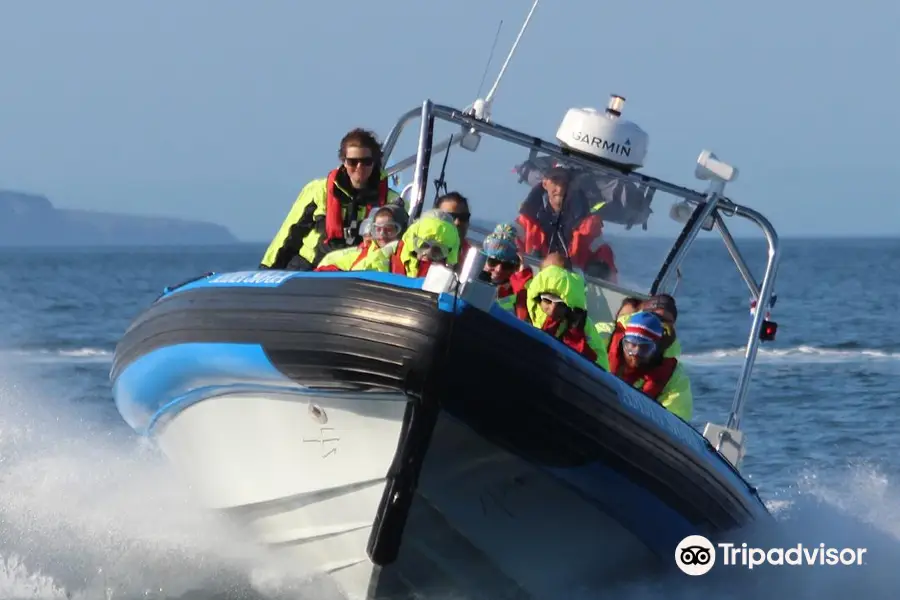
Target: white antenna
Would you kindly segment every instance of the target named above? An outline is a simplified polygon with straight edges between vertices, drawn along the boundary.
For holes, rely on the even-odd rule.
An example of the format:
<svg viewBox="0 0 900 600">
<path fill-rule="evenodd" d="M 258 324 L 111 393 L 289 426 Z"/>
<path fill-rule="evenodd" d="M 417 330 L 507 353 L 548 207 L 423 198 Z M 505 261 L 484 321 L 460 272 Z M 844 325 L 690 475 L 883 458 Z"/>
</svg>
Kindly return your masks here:
<svg viewBox="0 0 900 600">
<path fill-rule="evenodd" d="M 485 102 L 489 104 L 496 92 L 500 82 L 517 47 L 540 0 L 535 0 L 523 24 L 505 61 L 502 66 L 497 78 L 492 87 L 485 98 Z"/>
<path fill-rule="evenodd" d="M 484 99 L 478 98 L 471 107 L 471 111 L 475 117 L 484 120 L 490 120 L 490 110 L 492 101 L 496 93 L 501 80 L 510 62 L 537 6 L 540 0 L 534 0 L 533 4 L 519 32 L 509 53 L 506 58 L 492 87 Z"/>
</svg>

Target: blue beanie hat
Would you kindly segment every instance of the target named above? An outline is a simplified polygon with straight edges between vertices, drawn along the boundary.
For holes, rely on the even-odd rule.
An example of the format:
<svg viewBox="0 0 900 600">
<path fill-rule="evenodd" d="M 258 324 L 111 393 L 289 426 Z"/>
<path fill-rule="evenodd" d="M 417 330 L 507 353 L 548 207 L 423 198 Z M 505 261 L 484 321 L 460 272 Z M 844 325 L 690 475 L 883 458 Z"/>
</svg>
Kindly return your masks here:
<svg viewBox="0 0 900 600">
<path fill-rule="evenodd" d="M 512 226 L 504 224 L 499 224 L 484 240 L 481 251 L 486 256 L 503 262 L 512 263 L 519 263 L 518 250 L 516 244 L 516 235 L 515 230 Z"/>
<path fill-rule="evenodd" d="M 643 311 L 632 314 L 626 324 L 624 338 L 627 341 L 638 344 L 651 344 L 655 345 L 659 343 L 663 337 L 664 333 L 663 325 L 658 316 L 653 313 Z"/>
</svg>

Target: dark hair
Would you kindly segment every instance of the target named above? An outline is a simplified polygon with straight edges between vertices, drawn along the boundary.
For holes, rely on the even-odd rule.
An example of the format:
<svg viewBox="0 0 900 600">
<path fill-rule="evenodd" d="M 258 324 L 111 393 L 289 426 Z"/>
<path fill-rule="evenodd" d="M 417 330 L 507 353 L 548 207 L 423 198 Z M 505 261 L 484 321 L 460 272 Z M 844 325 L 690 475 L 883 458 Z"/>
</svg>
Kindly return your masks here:
<svg viewBox="0 0 900 600">
<path fill-rule="evenodd" d="M 585 309 L 577 308 L 569 308 L 568 313 L 568 317 L 570 321 L 570 327 L 573 327 L 577 329 L 581 329 L 585 326 L 588 314 Z"/>
<path fill-rule="evenodd" d="M 385 215 L 389 215 L 394 220 L 394 210 L 387 206 L 382 206 L 376 210 L 372 216 L 372 220 L 373 224 L 375 219 L 380 216 Z"/>
<path fill-rule="evenodd" d="M 346 155 L 347 148 L 351 146 L 357 146 L 369 149 L 376 163 L 376 166 L 380 167 L 382 160 L 382 156 L 381 147 L 374 133 L 368 130 L 360 128 L 355 128 L 347 133 L 341 140 L 339 150 L 339 158 L 342 162 Z"/>
<path fill-rule="evenodd" d="M 641 304 L 641 310 L 652 311 L 660 309 L 671 314 L 674 323 L 677 319 L 678 312 L 676 302 L 673 296 L 664 293 L 652 296 Z"/>
<path fill-rule="evenodd" d="M 627 296 L 622 299 L 619 310 L 629 305 L 639 307 L 643 301 L 639 298 L 631 296 Z"/>
<path fill-rule="evenodd" d="M 467 210 L 470 210 L 468 199 L 457 191 L 451 191 L 439 197 L 435 200 L 433 208 L 437 208 L 446 201 L 454 201 L 465 206 Z"/>
<path fill-rule="evenodd" d="M 636 309 L 634 310 L 639 310 L 643 301 L 639 298 L 631 296 L 625 296 L 622 300 L 620 305 L 615 315 L 615 319 L 618 320 L 623 310 L 626 306 L 630 306 Z"/>
</svg>

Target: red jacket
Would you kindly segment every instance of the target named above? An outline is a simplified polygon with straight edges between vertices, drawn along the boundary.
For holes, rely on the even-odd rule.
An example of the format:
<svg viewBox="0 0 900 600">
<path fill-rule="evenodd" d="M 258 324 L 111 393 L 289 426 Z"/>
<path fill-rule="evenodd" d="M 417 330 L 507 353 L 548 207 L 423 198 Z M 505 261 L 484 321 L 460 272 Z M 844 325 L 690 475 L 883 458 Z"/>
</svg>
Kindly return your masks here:
<svg viewBox="0 0 900 600">
<path fill-rule="evenodd" d="M 527 267 L 523 270 L 513 273 L 508 282 L 498 287 L 497 299 L 502 299 L 514 295 L 515 297 L 514 314 L 522 321 L 530 322 L 530 319 L 527 308 L 527 289 L 526 284 L 533 276 L 532 270 Z"/>
</svg>

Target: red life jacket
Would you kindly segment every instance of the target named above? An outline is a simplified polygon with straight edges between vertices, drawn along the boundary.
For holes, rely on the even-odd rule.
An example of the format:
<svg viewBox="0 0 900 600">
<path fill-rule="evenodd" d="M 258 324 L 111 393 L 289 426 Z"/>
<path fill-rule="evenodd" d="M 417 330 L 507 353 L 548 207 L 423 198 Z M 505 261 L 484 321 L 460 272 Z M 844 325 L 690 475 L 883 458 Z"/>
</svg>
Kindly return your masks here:
<svg viewBox="0 0 900 600">
<path fill-rule="evenodd" d="M 625 326 L 617 320 L 615 324 L 614 330 L 609 339 L 607 346 L 608 357 L 610 361 L 614 360 L 612 355 L 616 354 L 625 332 Z"/>
<path fill-rule="evenodd" d="M 568 327 L 561 337 L 558 334 L 558 330 L 562 323 L 548 316 L 545 321 L 541 329 L 555 336 L 568 346 L 592 362 L 596 362 L 597 354 L 593 348 L 588 344 L 587 337 L 583 327 L 578 328 Z"/>
<path fill-rule="evenodd" d="M 591 214 L 581 221 L 573 234 L 569 249 L 569 253 L 573 266 L 585 270 L 590 263 L 600 262 L 606 264 L 610 270 L 609 280 L 615 284 L 617 280 L 617 271 L 614 254 L 610 245 L 602 240 L 603 220 L 596 214 Z"/>
<path fill-rule="evenodd" d="M 527 309 L 527 290 L 523 289 L 516 291 L 510 282 L 502 285 L 498 286 L 497 295 L 498 299 L 504 298 L 515 295 L 514 306 L 514 313 L 518 319 L 530 322 L 530 320 Z"/>
<path fill-rule="evenodd" d="M 336 191 L 335 181 L 340 169 L 334 169 L 329 174 L 326 181 L 325 235 L 322 241 L 325 244 L 334 239 L 344 239 L 344 211 Z M 366 204 L 366 214 L 376 206 L 383 206 L 387 203 L 388 189 L 388 183 L 386 178 L 379 181 L 377 202 L 373 204 Z"/>
<path fill-rule="evenodd" d="M 530 323 L 530 318 L 527 307 L 527 290 L 526 285 L 528 281 L 532 279 L 533 275 L 531 268 L 527 268 L 521 271 L 518 271 L 512 274 L 509 281 L 509 291 L 505 293 L 501 296 L 498 290 L 498 296 L 503 297 L 511 293 L 515 293 L 516 297 L 515 304 L 515 315 L 521 320 Z"/>
<path fill-rule="evenodd" d="M 517 222 L 521 225 L 524 231 L 524 238 L 517 238 L 517 246 L 519 251 L 525 254 L 538 254 L 543 257 L 548 253 L 549 247 L 548 237 L 540 226 L 538 222 L 529 216 L 521 213 L 517 218 Z"/>
<path fill-rule="evenodd" d="M 400 257 L 405 243 L 401 240 L 398 244 L 391 258 L 391 272 L 395 274 L 407 275 L 407 271 L 405 266 Z M 414 277 L 426 277 L 430 265 L 430 261 L 424 261 L 418 260 L 418 271 Z"/>
<path fill-rule="evenodd" d="M 615 375 L 628 384 L 632 385 L 639 380 L 644 379 L 640 390 L 655 401 L 665 388 L 672 376 L 678 363 L 677 358 L 665 357 L 657 366 L 647 369 L 639 369 L 629 372 L 625 367 L 620 344 L 621 340 L 624 336 L 624 328 L 617 323 L 616 329 L 611 337 L 608 354 L 610 368 L 609 372 Z"/>
<path fill-rule="evenodd" d="M 602 233 L 602 221 L 598 215 L 590 215 L 581 221 L 572 233 L 571 239 L 567 241 L 568 252 L 573 267 L 583 269 L 593 260 L 604 260 L 615 272 L 615 266 L 611 251 L 607 244 L 602 244 L 596 249 L 592 248 L 594 242 Z M 537 254 L 544 258 L 549 252 L 549 237 L 545 232 L 536 219 L 526 214 L 520 213 L 516 220 L 524 229 L 524 239 L 517 237 L 517 249 L 524 254 Z"/>
</svg>

